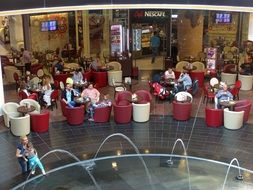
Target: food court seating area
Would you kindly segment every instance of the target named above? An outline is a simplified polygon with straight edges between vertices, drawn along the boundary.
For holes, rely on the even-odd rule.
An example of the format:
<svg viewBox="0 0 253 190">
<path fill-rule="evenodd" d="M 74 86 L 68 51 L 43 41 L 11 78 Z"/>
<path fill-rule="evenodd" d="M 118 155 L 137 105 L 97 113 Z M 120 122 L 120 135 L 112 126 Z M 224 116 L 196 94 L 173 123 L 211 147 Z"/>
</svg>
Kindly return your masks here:
<svg viewBox="0 0 253 190">
<path fill-rule="evenodd" d="M 202 117 L 206 117 L 207 121 L 207 125 L 212 127 L 225 126 L 225 117 L 231 113 L 225 115 L 224 111 L 214 109 L 213 96 L 215 93 L 215 88 L 209 84 L 210 79 L 205 77 L 206 73 L 203 63 L 199 62 L 192 63 L 196 68 L 195 70 L 191 70 L 189 74 L 194 81 L 198 81 L 199 91 L 194 97 L 190 96 L 192 101 L 172 101 L 171 104 L 165 101 L 160 106 L 158 100 L 153 98 L 149 91 L 149 87 L 147 81 L 143 81 L 139 80 L 139 84 L 130 89 L 125 88 L 123 92 L 116 92 L 115 97 L 111 94 L 114 93 L 113 89 L 110 85 L 111 79 L 115 79 L 120 78 L 122 83 L 123 79 L 121 74 L 120 67 L 117 62 L 109 62 L 105 68 L 102 68 L 97 71 L 93 71 L 91 70 L 83 72 L 83 77 L 89 81 L 94 81 L 97 87 L 102 94 L 111 93 L 110 99 L 112 99 L 112 106 L 95 109 L 94 122 L 110 122 L 114 120 L 117 123 L 122 124 L 132 122 L 148 122 L 151 114 L 164 114 L 172 115 L 175 120 L 180 121 L 186 121 L 195 116 L 197 103 L 196 103 L 201 97 L 205 97 L 208 101 L 203 104 L 201 103 L 200 113 Z M 42 127 L 42 129 L 36 129 L 34 122 L 31 118 L 40 113 L 42 118 L 52 114 L 56 111 L 56 115 L 63 120 L 67 120 L 69 125 L 80 125 L 85 122 L 88 122 L 88 118 L 85 112 L 85 108 L 81 106 L 72 110 L 61 102 L 58 107 L 53 110 L 47 110 L 39 104 L 40 105 L 40 109 L 31 103 L 39 113 L 29 113 L 30 119 L 30 129 L 33 131 L 47 131 L 48 127 Z M 69 71 L 53 75 L 56 86 L 60 86 L 60 83 L 66 83 L 66 79 L 72 75 L 73 68 L 77 68 L 77 65 L 73 63 L 68 63 L 68 67 Z M 238 108 L 234 105 L 234 110 L 227 110 L 231 112 L 243 112 L 243 123 L 248 122 L 246 118 L 250 118 L 250 107 L 245 108 L 238 103 Z M 223 72 L 217 82 L 223 81 L 226 82 L 230 81 L 231 87 L 235 84 L 236 78 L 231 79 L 225 74 L 232 74 L 230 73 Z M 181 71 L 183 67 L 187 66 L 188 62 L 182 62 L 175 68 Z M 10 115 L 10 117 L 6 119 L 6 127 L 10 124 L 11 117 L 14 122 L 13 116 Z M 212 119 L 212 110 L 215 116 L 222 117 L 217 121 Z M 236 73 L 232 73 L 243 79 L 242 80 L 247 81 L 246 77 L 245 75 L 241 76 Z M 247 84 L 250 82 L 243 82 L 240 91 L 244 89 L 250 89 L 247 86 L 243 88 L 243 84 Z M 26 117 L 16 111 L 12 111 L 19 117 Z M 241 96 L 239 100 L 235 99 L 236 103 L 242 100 L 245 100 L 245 96 Z M 16 70 L 16 71 L 21 78 L 21 71 Z M 212 91 L 212 96 L 210 97 L 210 91 Z M 111 65 L 114 69 L 109 69 Z M 200 90 L 205 87 L 205 91 Z M 207 117 L 204 115 L 208 111 Z M 55 101 L 59 103 L 59 99 Z M 47 126 L 50 124 L 44 123 Z M 206 108 L 209 107 L 211 111 Z M 126 98 L 120 98 L 121 96 Z M 20 104 L 25 105 L 20 102 Z"/>
</svg>

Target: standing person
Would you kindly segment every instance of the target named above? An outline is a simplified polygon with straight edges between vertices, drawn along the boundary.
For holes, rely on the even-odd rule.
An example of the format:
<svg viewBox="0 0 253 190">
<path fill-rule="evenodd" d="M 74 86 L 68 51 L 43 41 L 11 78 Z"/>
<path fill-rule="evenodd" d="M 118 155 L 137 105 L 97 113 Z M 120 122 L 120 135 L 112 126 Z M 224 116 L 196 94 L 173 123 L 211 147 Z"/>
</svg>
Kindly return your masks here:
<svg viewBox="0 0 253 190">
<path fill-rule="evenodd" d="M 27 172 L 28 170 L 28 166 L 24 156 L 25 156 L 25 152 L 27 148 L 28 140 L 27 136 L 21 136 L 20 139 L 20 143 L 17 144 L 16 155 L 17 158 L 19 163 L 22 170 L 22 172 L 23 174 Z"/>
<path fill-rule="evenodd" d="M 31 67 L 31 58 L 32 60 L 31 53 L 27 50 L 26 50 L 23 48 L 21 48 L 22 56 L 22 60 L 25 65 L 25 71 L 30 71 Z"/>
<path fill-rule="evenodd" d="M 33 146 L 31 142 L 30 141 L 27 145 L 27 149 L 25 150 L 25 154 L 23 158 L 27 161 L 28 161 L 29 165 L 29 169 L 31 172 L 31 174 L 35 174 L 35 170 L 36 166 L 40 166 L 38 167 L 40 168 L 43 175 L 47 175 L 46 174 L 45 170 L 42 164 L 37 155 L 37 152 Z"/>
<path fill-rule="evenodd" d="M 155 61 L 155 59 L 158 53 L 160 45 L 160 38 L 158 37 L 158 33 L 156 30 L 150 40 L 150 45 L 152 52 L 152 59 L 151 63 L 153 64 Z"/>
</svg>

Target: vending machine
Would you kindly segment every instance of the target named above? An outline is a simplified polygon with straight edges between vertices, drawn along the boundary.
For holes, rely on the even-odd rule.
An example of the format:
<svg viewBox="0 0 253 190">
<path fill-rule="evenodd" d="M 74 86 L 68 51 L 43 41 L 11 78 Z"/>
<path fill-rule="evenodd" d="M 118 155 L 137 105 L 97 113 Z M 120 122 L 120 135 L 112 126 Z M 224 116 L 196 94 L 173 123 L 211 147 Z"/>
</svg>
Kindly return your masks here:
<svg viewBox="0 0 253 190">
<path fill-rule="evenodd" d="M 111 25 L 111 55 L 115 55 L 115 51 L 117 54 L 118 55 L 120 55 L 124 49 L 123 48 L 123 43 L 124 45 L 123 38 L 123 29 L 122 25 L 118 24 L 114 25 Z"/>
</svg>

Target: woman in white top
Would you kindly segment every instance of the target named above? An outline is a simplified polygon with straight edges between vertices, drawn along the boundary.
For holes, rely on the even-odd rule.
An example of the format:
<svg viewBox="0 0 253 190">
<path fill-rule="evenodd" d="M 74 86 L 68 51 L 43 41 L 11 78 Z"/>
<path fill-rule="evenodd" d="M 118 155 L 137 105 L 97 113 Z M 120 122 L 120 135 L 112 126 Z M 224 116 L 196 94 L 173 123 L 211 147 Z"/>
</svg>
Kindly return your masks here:
<svg viewBox="0 0 253 190">
<path fill-rule="evenodd" d="M 173 69 L 169 67 L 168 70 L 165 71 L 164 76 L 165 81 L 166 80 L 170 80 L 170 79 L 174 80 L 175 78 L 175 74 L 173 70 L 171 70 Z"/>
<path fill-rule="evenodd" d="M 50 82 L 51 79 L 50 76 L 45 76 L 43 79 L 43 84 L 42 89 L 44 93 L 43 98 L 44 102 L 45 101 L 47 105 L 47 107 L 51 106 L 51 94 L 53 90 L 52 89 Z"/>
</svg>

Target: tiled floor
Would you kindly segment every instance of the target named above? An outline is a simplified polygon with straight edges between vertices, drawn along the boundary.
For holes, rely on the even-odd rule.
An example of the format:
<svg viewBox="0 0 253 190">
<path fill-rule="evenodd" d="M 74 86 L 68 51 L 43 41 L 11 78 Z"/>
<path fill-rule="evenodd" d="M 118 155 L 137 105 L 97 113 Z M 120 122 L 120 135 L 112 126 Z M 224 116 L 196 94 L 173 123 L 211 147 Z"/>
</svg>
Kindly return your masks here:
<svg viewBox="0 0 253 190">
<path fill-rule="evenodd" d="M 152 153 L 170 153 L 173 145 L 176 139 L 180 138 L 184 141 L 188 155 L 203 157 L 228 162 L 235 157 L 240 161 L 241 166 L 253 169 L 252 162 L 253 126 L 246 123 L 242 129 L 235 131 L 228 130 L 223 127 L 217 129 L 206 127 L 204 120 L 204 111 L 205 104 L 202 103 L 202 92 L 200 91 L 195 97 L 193 103 L 192 117 L 189 121 L 179 122 L 172 119 L 171 114 L 171 104 L 159 100 L 153 99 L 151 111 L 151 118 L 149 122 L 145 123 L 133 123 L 122 125 L 116 125 L 113 120 L 113 115 L 109 123 L 96 124 L 86 121 L 82 126 L 68 126 L 61 114 L 60 108 L 51 112 L 51 121 L 50 128 L 48 133 L 30 133 L 29 138 L 35 146 L 40 156 L 54 149 L 62 149 L 70 151 L 81 159 L 86 159 L 92 157 L 98 148 L 101 142 L 109 135 L 115 133 L 123 133 L 131 139 L 142 152 L 147 149 Z M 1 151 L 0 154 L 0 189 L 8 189 L 19 183 L 24 179 L 20 174 L 20 169 L 15 156 L 16 144 L 19 139 L 11 134 L 1 123 L 0 144 Z M 107 142 L 101 151 L 103 155 L 115 154 L 117 149 L 123 152 L 127 152 L 132 150 L 131 145 L 121 138 L 117 137 Z M 43 162 L 47 170 L 51 168 L 62 164 L 72 162 L 65 155 L 57 153 L 44 160 Z M 5 95 L 6 101 L 17 101 L 17 96 L 13 87 L 9 86 L 5 88 Z M 133 87 L 133 91 L 140 89 L 149 89 L 147 82 L 139 80 L 138 84 Z M 108 87 L 99 90 L 104 94 L 109 93 L 113 98 L 113 87 Z M 253 93 L 252 92 L 240 92 L 240 98 L 251 98 Z M 148 78 L 153 74 L 149 71 L 141 71 L 141 77 Z M 174 153 L 183 154 L 182 149 L 178 147 Z M 251 112 L 249 123 L 253 123 L 253 117 Z"/>
</svg>

